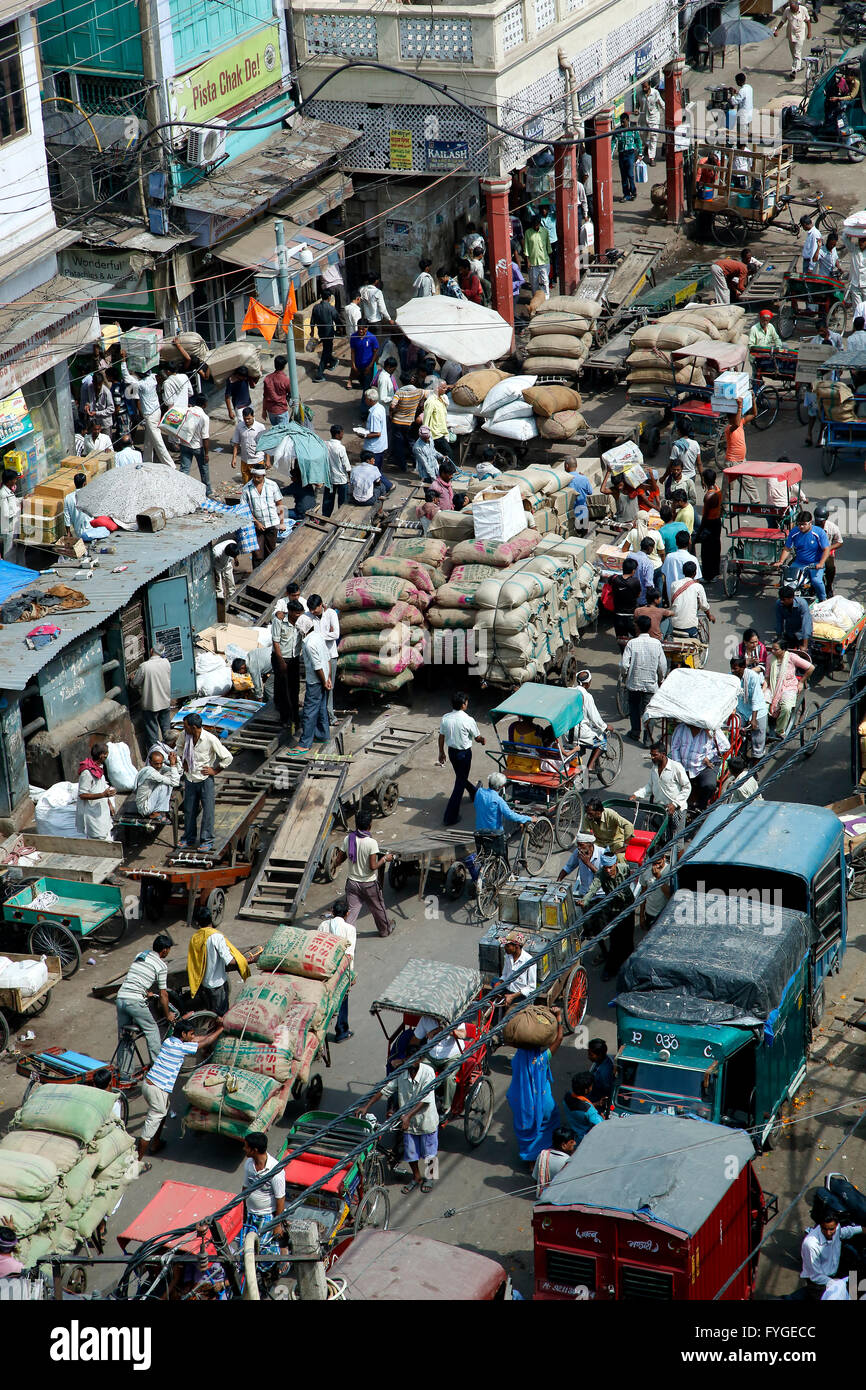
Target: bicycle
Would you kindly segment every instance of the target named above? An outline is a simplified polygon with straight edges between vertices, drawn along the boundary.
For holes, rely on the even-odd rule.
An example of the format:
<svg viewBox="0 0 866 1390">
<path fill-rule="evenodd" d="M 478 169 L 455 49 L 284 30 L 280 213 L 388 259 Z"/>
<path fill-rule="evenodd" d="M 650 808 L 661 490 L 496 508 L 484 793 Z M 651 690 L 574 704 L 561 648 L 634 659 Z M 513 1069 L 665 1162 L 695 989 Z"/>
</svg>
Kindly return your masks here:
<svg viewBox="0 0 866 1390">
<path fill-rule="evenodd" d="M 825 38 L 821 44 L 812 45 L 809 55 L 804 58 L 805 76 L 804 92 L 807 96 L 813 89 L 817 83 L 833 67 L 833 53 Z"/>
<path fill-rule="evenodd" d="M 771 219 L 771 225 L 799 237 L 802 233 L 798 219 L 794 216 L 793 205 L 812 210 L 811 215 L 816 226 L 826 234 L 832 231 L 838 231 L 838 219 L 833 213 L 832 205 L 823 203 L 823 191 L 818 191 L 813 197 L 785 194 L 780 197 L 777 204 L 777 215 Z M 782 216 L 787 212 L 787 220 Z"/>
<path fill-rule="evenodd" d="M 503 834 L 494 832 L 481 832 L 476 834 L 476 864 L 479 870 L 475 898 L 477 912 L 483 921 L 489 920 L 497 911 L 499 891 L 507 878 L 514 876 L 538 877 L 543 871 L 554 845 L 554 830 L 552 822 L 543 816 L 523 827 L 513 865 L 509 861 L 506 840 L 503 852 Z"/>
</svg>

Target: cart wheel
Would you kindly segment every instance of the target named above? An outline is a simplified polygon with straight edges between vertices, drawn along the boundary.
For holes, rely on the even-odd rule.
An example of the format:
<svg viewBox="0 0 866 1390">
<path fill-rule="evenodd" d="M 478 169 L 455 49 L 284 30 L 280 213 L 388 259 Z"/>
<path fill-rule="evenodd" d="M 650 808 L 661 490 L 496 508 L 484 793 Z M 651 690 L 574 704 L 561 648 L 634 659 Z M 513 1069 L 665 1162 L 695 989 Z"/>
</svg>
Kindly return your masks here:
<svg viewBox="0 0 866 1390">
<path fill-rule="evenodd" d="M 721 570 L 722 586 L 726 597 L 733 598 L 736 594 L 739 588 L 740 578 L 739 571 L 735 564 L 726 557 L 722 560 Z"/>
<path fill-rule="evenodd" d="M 10 1032 L 8 1023 L 2 1011 L 0 1011 L 0 1054 L 8 1047 L 10 1037 Z M 28 1084 L 28 1092 L 30 1087 Z"/>
<path fill-rule="evenodd" d="M 85 1296 L 87 1287 L 87 1272 L 85 1267 L 81 1265 L 75 1265 L 68 1269 L 63 1285 L 63 1292 L 79 1297 Z"/>
<path fill-rule="evenodd" d="M 91 940 L 102 946 L 111 947 L 117 944 L 123 936 L 127 927 L 127 920 L 122 910 L 107 920 L 91 933 Z"/>
<path fill-rule="evenodd" d="M 46 1010 L 51 998 L 51 991 L 49 990 L 44 993 L 32 1004 L 22 1011 L 23 1016 L 30 1020 L 39 1016 Z"/>
<path fill-rule="evenodd" d="M 226 895 L 224 890 L 220 888 L 215 888 L 208 895 L 206 902 L 206 906 L 211 915 L 213 925 L 217 927 L 222 920 L 225 912 L 226 900 Z"/>
<path fill-rule="evenodd" d="M 699 663 L 701 668 L 705 667 L 709 658 L 710 628 L 709 620 L 705 613 L 700 613 L 698 623 L 698 639 L 702 648 L 699 658 Z"/>
<path fill-rule="evenodd" d="M 384 817 L 392 814 L 398 805 L 399 797 L 399 787 L 397 781 L 391 780 L 383 780 L 376 788 L 374 793 L 379 815 Z"/>
<path fill-rule="evenodd" d="M 320 863 L 320 867 L 322 878 L 329 883 L 335 881 L 339 866 L 337 856 L 340 852 L 338 843 L 333 843 L 325 852 Z"/>
<path fill-rule="evenodd" d="M 503 859 L 496 855 L 482 865 L 476 885 L 476 908 L 482 920 L 487 921 L 495 915 L 498 909 L 498 896 L 500 888 L 508 876 L 508 869 Z"/>
<path fill-rule="evenodd" d="M 521 857 L 531 877 L 541 876 L 554 847 L 554 827 L 549 819 L 542 817 L 533 824 L 528 825 L 525 829 L 521 847 Z"/>
<path fill-rule="evenodd" d="M 556 809 L 555 826 L 555 838 L 560 849 L 572 849 L 576 835 L 579 831 L 583 820 L 583 802 L 580 794 L 574 791 L 569 791 L 559 802 Z"/>
<path fill-rule="evenodd" d="M 616 692 L 616 705 L 618 713 L 622 718 L 627 717 L 629 712 L 627 692 L 621 672 L 617 677 Z"/>
<path fill-rule="evenodd" d="M 813 1031 L 817 1030 L 824 1015 L 826 999 L 825 994 L 825 983 L 822 981 L 815 991 L 811 1001 L 810 1010 L 811 1024 Z"/>
<path fill-rule="evenodd" d="M 866 140 L 861 136 L 854 136 L 846 149 L 847 159 L 849 163 L 858 163 L 866 159 Z"/>
<path fill-rule="evenodd" d="M 806 387 L 801 385 L 797 389 L 797 413 L 799 422 L 805 427 L 809 425 L 809 414 L 805 399 L 807 391 Z"/>
<path fill-rule="evenodd" d="M 455 901 L 462 897 L 465 891 L 468 876 L 468 872 L 465 865 L 462 861 L 457 861 L 450 866 L 445 877 L 444 888 L 445 895 L 451 900 Z"/>
<path fill-rule="evenodd" d="M 774 424 L 778 416 L 779 410 L 779 392 L 774 386 L 762 385 L 757 394 L 759 408 L 753 422 L 757 429 L 766 430 Z"/>
<path fill-rule="evenodd" d="M 725 247 L 743 246 L 747 239 L 747 224 L 741 216 L 732 210 L 726 210 L 712 214 L 712 236 L 718 245 Z"/>
<path fill-rule="evenodd" d="M 835 471 L 838 461 L 838 451 L 834 449 L 829 448 L 825 445 L 822 452 L 822 470 L 825 476 L 830 476 Z"/>
<path fill-rule="evenodd" d="M 244 837 L 239 848 L 242 856 L 250 863 L 254 861 L 260 845 L 260 831 L 258 827 L 254 825 L 249 828 Z"/>
<path fill-rule="evenodd" d="M 606 736 L 606 745 L 603 749 L 594 769 L 595 774 L 601 784 L 606 787 L 612 785 L 621 770 L 624 753 L 624 746 L 622 737 L 617 731 L 611 731 Z"/>
<path fill-rule="evenodd" d="M 354 1230 L 356 1236 L 362 1229 L 374 1229 L 385 1231 L 389 1228 L 390 1214 L 390 1197 L 383 1186 L 375 1186 L 367 1189 L 359 1202 L 355 1215 Z"/>
<path fill-rule="evenodd" d="M 796 316 L 792 306 L 789 301 L 785 300 L 780 307 L 778 323 L 777 327 L 780 337 L 784 340 L 788 339 L 794 334 L 796 323 Z M 808 417 L 803 422 L 804 424 L 808 422 Z"/>
<path fill-rule="evenodd" d="M 59 956 L 61 963 L 62 978 L 67 979 L 76 973 L 81 963 L 81 951 L 76 937 L 67 929 L 61 925 L 46 921 L 37 922 L 31 929 L 28 938 L 28 950 L 34 954 Z"/>
<path fill-rule="evenodd" d="M 399 860 L 393 860 L 388 867 L 388 882 L 393 891 L 400 892 L 405 885 L 408 877 L 408 871 L 405 865 Z"/>
<path fill-rule="evenodd" d="M 492 1120 L 495 1100 L 494 1085 L 488 1076 L 482 1076 L 475 1083 L 467 1094 L 464 1104 L 464 1134 L 468 1145 L 472 1148 L 477 1147 L 488 1134 Z"/>
<path fill-rule="evenodd" d="M 847 898 L 859 900 L 866 897 L 866 854 L 861 852 L 852 857 L 850 867 L 853 876 L 847 890 Z"/>
<path fill-rule="evenodd" d="M 843 333 L 845 332 L 847 321 L 847 312 L 846 305 L 840 301 L 835 301 L 829 308 L 827 312 L 827 324 L 831 331 Z"/>
<path fill-rule="evenodd" d="M 576 965 L 568 976 L 562 998 L 564 1020 L 568 1031 L 572 1033 L 579 1027 L 585 1016 L 588 1004 L 588 979 L 586 969 L 581 965 Z"/>
<path fill-rule="evenodd" d="M 577 673 L 580 668 L 577 656 L 571 651 L 563 660 L 560 669 L 560 684 L 566 688 L 575 688 L 577 685 Z"/>
<path fill-rule="evenodd" d="M 324 1090 L 324 1083 L 321 1073 L 316 1073 L 311 1077 L 307 1086 L 304 1101 L 307 1110 L 313 1110 L 317 1109 L 321 1101 Z"/>
<path fill-rule="evenodd" d="M 800 727 L 800 745 L 806 758 L 812 757 L 817 750 L 821 732 L 822 720 L 819 703 L 815 700 L 803 704 L 803 717 Z M 811 711 L 807 706 L 811 705 Z"/>
</svg>

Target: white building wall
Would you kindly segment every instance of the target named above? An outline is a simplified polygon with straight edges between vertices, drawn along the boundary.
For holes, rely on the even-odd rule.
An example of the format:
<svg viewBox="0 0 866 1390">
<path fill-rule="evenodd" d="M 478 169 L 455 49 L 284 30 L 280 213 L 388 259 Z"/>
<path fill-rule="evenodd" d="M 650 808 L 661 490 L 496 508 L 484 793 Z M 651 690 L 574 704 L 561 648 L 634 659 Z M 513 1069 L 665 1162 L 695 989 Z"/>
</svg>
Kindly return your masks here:
<svg viewBox="0 0 866 1390">
<path fill-rule="evenodd" d="M 43 134 L 42 114 L 35 44 L 35 28 L 30 14 L 23 14 L 17 20 L 21 52 L 22 76 L 26 94 L 28 122 L 28 132 L 0 144 L 0 185 L 3 201 L 3 215 L 0 219 L 0 278 L 3 272 L 3 258 L 53 230 L 56 224 L 50 198 Z"/>
</svg>

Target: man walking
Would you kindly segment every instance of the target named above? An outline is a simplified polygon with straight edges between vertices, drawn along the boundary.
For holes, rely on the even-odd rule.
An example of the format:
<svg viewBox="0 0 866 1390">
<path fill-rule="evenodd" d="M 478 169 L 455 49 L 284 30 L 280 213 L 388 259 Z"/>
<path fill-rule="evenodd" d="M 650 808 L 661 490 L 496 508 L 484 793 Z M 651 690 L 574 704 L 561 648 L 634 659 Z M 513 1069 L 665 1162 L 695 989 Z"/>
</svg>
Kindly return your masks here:
<svg viewBox="0 0 866 1390">
<path fill-rule="evenodd" d="M 121 375 L 126 387 L 126 394 L 137 400 L 146 438 L 150 445 L 152 461 L 160 463 L 173 469 L 175 465 L 166 445 L 160 430 L 161 412 L 157 376 L 150 370 L 140 377 L 134 376 L 127 367 L 125 350 L 121 348 Z"/>
<path fill-rule="evenodd" d="M 264 378 L 263 383 L 262 410 L 271 425 L 280 424 L 289 420 L 291 393 L 291 382 L 286 372 L 287 360 L 286 356 L 277 356 L 274 360 L 274 371 Z"/>
<path fill-rule="evenodd" d="M 789 80 L 794 78 L 802 66 L 802 52 L 804 40 L 812 38 L 812 28 L 809 13 L 799 0 L 789 0 L 778 16 L 776 27 L 773 31 L 773 38 L 777 36 L 784 21 L 786 28 L 786 34 L 792 62 Z"/>
<path fill-rule="evenodd" d="M 443 816 L 443 825 L 450 826 L 458 823 L 464 790 L 468 790 L 470 797 L 474 796 L 474 789 L 468 779 L 471 768 L 473 741 L 483 746 L 487 740 L 480 734 L 476 721 L 467 713 L 468 696 L 462 692 L 456 692 L 452 697 L 452 710 L 441 718 L 439 734 L 439 766 L 445 766 L 446 751 L 455 773 L 454 786 Z"/>
<path fill-rule="evenodd" d="M 282 723 L 297 732 L 300 725 L 300 657 L 302 635 L 297 628 L 298 619 L 304 614 L 304 607 L 298 599 L 282 599 L 276 603 L 271 624 L 272 652 L 271 664 L 274 678 L 273 699 Z"/>
<path fill-rule="evenodd" d="M 315 626 L 313 618 L 305 613 L 296 620 L 296 627 L 301 636 L 301 657 L 304 665 L 305 693 L 302 715 L 302 734 L 297 746 L 291 750 L 292 755 L 310 752 L 315 739 L 326 744 L 331 736 L 328 715 L 328 695 L 332 688 L 330 669 L 330 659 L 325 639 Z"/>
<path fill-rule="evenodd" d="M 266 476 L 266 467 L 256 463 L 250 469 L 251 478 L 241 491 L 241 499 L 248 507 L 252 515 L 257 539 L 257 549 L 252 553 L 251 560 L 254 568 L 276 549 L 278 532 L 284 526 L 284 501 L 278 485 L 275 480 Z"/>
<path fill-rule="evenodd" d="M 529 271 L 531 291 L 534 295 L 538 290 L 544 291 L 545 299 L 549 298 L 550 283 L 549 274 L 551 255 L 550 239 L 547 230 L 542 224 L 541 217 L 537 215 L 531 219 L 524 236 L 524 254 Z"/>
<path fill-rule="evenodd" d="M 360 297 L 363 316 L 367 323 L 374 326 L 384 322 L 391 322 L 391 316 L 386 305 L 383 294 L 381 277 L 373 276 L 360 288 Z"/>
<path fill-rule="evenodd" d="M 215 775 L 231 766 L 233 756 L 214 734 L 204 729 L 200 713 L 192 712 L 184 717 L 183 726 L 185 737 L 183 756 L 184 786 L 184 833 L 181 848 L 188 850 L 198 848 L 206 853 L 214 849 Z M 199 812 L 201 812 L 201 839 L 198 843 L 198 826 Z"/>
<path fill-rule="evenodd" d="M 204 394 L 198 394 L 193 399 L 193 405 L 187 410 L 184 422 L 185 441 L 180 444 L 180 468 L 183 473 L 190 474 L 193 461 L 197 463 L 201 480 L 205 486 L 207 497 L 213 496 L 209 472 L 209 419 L 205 409 L 208 400 Z"/>
<path fill-rule="evenodd" d="M 256 422 L 253 407 L 245 407 L 242 413 L 242 420 L 238 421 L 231 437 L 232 449 L 231 468 L 236 468 L 239 459 L 249 467 L 253 465 L 265 466 L 267 455 L 258 448 L 258 440 L 261 434 L 265 433 L 267 428 L 264 424 Z"/>
<path fill-rule="evenodd" d="M 344 940 L 346 944 L 346 958 L 352 971 L 354 967 L 357 933 L 355 926 L 345 919 L 350 907 L 347 898 L 343 897 L 335 902 L 330 912 L 316 929 L 321 933 L 328 934 Z M 349 1027 L 348 1005 L 349 1001 L 349 989 L 347 988 L 339 1008 L 335 1026 L 334 1041 L 338 1043 L 345 1041 L 353 1036 L 353 1031 Z"/>
<path fill-rule="evenodd" d="M 621 668 L 627 693 L 630 721 L 630 737 L 639 743 L 642 737 L 641 724 L 643 713 L 652 695 L 657 691 L 667 672 L 667 663 L 662 644 L 659 640 L 650 636 L 651 620 L 645 615 L 635 620 L 638 635 L 630 639 L 624 647 L 621 660 Z"/>
<path fill-rule="evenodd" d="M 132 1028 L 140 1030 L 144 1037 L 150 1060 L 154 1060 L 159 1052 L 161 1044 L 159 1029 L 148 1004 L 148 996 L 154 993 L 158 995 L 163 1015 L 170 1022 L 173 1016 L 167 993 L 167 969 L 165 962 L 174 943 L 169 933 L 161 933 L 154 939 L 151 950 L 142 950 L 135 956 L 119 989 L 116 1000 L 118 1039 L 123 1043 L 122 1034 L 125 1029 Z M 122 1075 L 129 1072 L 132 1060 L 131 1050 L 124 1049 L 117 1062 Z"/>
<path fill-rule="evenodd" d="M 648 781 L 629 797 L 631 801 L 646 801 L 664 807 L 673 820 L 674 833 L 679 834 L 685 827 L 686 810 L 692 788 L 690 780 L 682 765 L 668 757 L 664 744 L 657 742 L 649 749 L 652 768 Z"/>
<path fill-rule="evenodd" d="M 141 704 L 147 750 L 168 737 L 170 729 L 171 679 L 171 662 L 166 658 L 164 646 L 157 641 L 151 648 L 149 658 L 141 664 L 132 679 L 132 686 L 141 688 Z"/>
<path fill-rule="evenodd" d="M 321 346 L 321 353 L 319 367 L 313 379 L 322 382 L 326 370 L 334 366 L 333 343 L 340 316 L 334 306 L 332 291 L 322 289 L 319 301 L 313 307 L 310 321 L 312 333 L 318 336 Z"/>
<path fill-rule="evenodd" d="M 379 936 L 387 938 L 394 930 L 394 924 L 388 917 L 378 877 L 379 868 L 391 862 L 394 856 L 390 853 L 380 856 L 378 843 L 370 834 L 372 817 L 369 811 L 363 810 L 355 814 L 355 831 L 348 833 L 335 857 L 336 867 L 348 860 L 349 868 L 346 883 L 346 898 L 349 905 L 345 920 L 354 926 L 364 906 L 372 914 Z"/>
<path fill-rule="evenodd" d="M 625 112 L 620 116 L 620 129 L 612 138 L 611 144 L 612 152 L 617 154 L 623 190 L 623 201 L 634 201 L 636 197 L 636 187 L 634 173 L 635 162 L 643 149 L 640 133 L 631 127 L 629 114 Z"/>
<path fill-rule="evenodd" d="M 656 87 L 647 79 L 642 82 L 639 112 L 641 124 L 647 128 L 647 142 L 646 153 L 647 163 L 650 167 L 654 166 L 658 144 L 658 134 L 664 115 L 664 99 Z"/>
</svg>

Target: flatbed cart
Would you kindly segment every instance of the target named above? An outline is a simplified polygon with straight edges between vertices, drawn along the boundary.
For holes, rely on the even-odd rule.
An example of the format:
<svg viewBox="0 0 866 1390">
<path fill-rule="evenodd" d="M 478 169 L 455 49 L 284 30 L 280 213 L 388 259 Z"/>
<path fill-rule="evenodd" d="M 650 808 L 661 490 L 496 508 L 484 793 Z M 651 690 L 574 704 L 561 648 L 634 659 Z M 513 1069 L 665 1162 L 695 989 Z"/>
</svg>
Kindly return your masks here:
<svg viewBox="0 0 866 1390">
<path fill-rule="evenodd" d="M 8 1015 L 16 1015 L 20 1020 L 28 1022 L 42 1013 L 47 1008 L 54 986 L 58 984 L 62 977 L 60 958 L 54 955 L 44 957 L 49 978 L 31 994 L 25 994 L 18 988 L 0 988 L 0 1055 L 4 1052 L 9 1043 L 11 1033 Z M 4 953 L 5 958 L 14 962 L 43 960 L 42 955 L 10 953 Z"/>
<path fill-rule="evenodd" d="M 809 639 L 809 652 L 810 658 L 816 669 L 815 674 L 811 679 L 813 686 L 825 677 L 847 679 L 847 675 L 852 663 L 855 650 L 860 637 L 866 628 L 866 612 L 841 638 L 836 639 L 812 635 Z"/>
<path fill-rule="evenodd" d="M 602 423 L 590 425 L 580 432 L 596 440 L 599 454 L 624 442 L 634 442 L 641 450 L 645 458 L 653 458 L 658 452 L 666 416 L 664 406 L 645 405 L 630 403 L 621 407 L 611 415 L 606 415 Z"/>
<path fill-rule="evenodd" d="M 278 924 L 292 920 L 302 904 L 314 875 L 324 857 L 328 837 L 339 808 L 341 796 L 348 774 L 348 764 L 324 757 L 306 760 L 308 765 L 297 784 L 279 828 L 263 854 L 246 900 L 237 914 L 241 917 Z M 268 792 L 260 792 L 263 801 Z"/>
<path fill-rule="evenodd" d="M 121 889 L 117 885 L 87 883 L 52 877 L 40 877 L 28 883 L 2 903 L 3 931 L 29 931 L 28 944 L 32 952 L 60 956 L 64 978 L 69 978 L 77 970 L 81 957 L 80 941 L 88 937 L 99 946 L 112 947 L 122 938 L 127 925 Z M 53 894 L 53 901 L 34 907 L 32 902 L 44 893 Z"/>
<path fill-rule="evenodd" d="M 205 906 L 210 910 L 215 927 L 222 920 L 225 910 L 227 888 L 250 876 L 259 845 L 260 833 L 255 823 L 261 817 L 267 792 L 250 786 L 244 779 L 222 775 L 220 779 L 219 794 L 216 800 L 214 820 L 214 849 L 210 851 L 181 849 L 169 855 L 164 865 L 153 865 L 120 871 L 128 878 L 142 882 L 141 903 L 143 915 L 152 920 L 162 917 L 170 904 L 185 905 L 186 926 L 191 927 L 196 906 Z"/>
<path fill-rule="evenodd" d="M 423 900 L 426 895 L 429 875 L 440 874 L 440 887 L 445 896 L 455 900 L 461 896 L 468 878 L 465 860 L 475 852 L 474 835 L 464 829 L 437 827 L 387 846 L 388 850 L 394 857 L 388 868 L 388 884 L 393 891 L 400 892 L 412 875 L 418 874 L 417 900 Z"/>
<path fill-rule="evenodd" d="M 389 816 L 396 809 L 399 799 L 399 776 L 411 762 L 412 758 L 433 736 L 433 730 L 426 731 L 409 727 L 389 724 L 383 728 L 373 729 L 361 745 L 345 756 L 348 763 L 348 773 L 340 795 L 338 816 L 343 827 L 347 828 L 348 816 L 355 815 L 365 801 L 372 803 L 371 807 L 379 817 Z"/>
<path fill-rule="evenodd" d="M 180 807 L 182 796 L 180 787 L 172 788 L 167 821 L 162 818 L 156 819 L 138 810 L 134 793 L 127 796 L 114 818 L 113 827 L 127 852 L 136 837 L 156 839 L 167 823 L 170 827 L 172 838 L 172 849 L 177 850 L 179 839 L 179 829 Z"/>
</svg>

